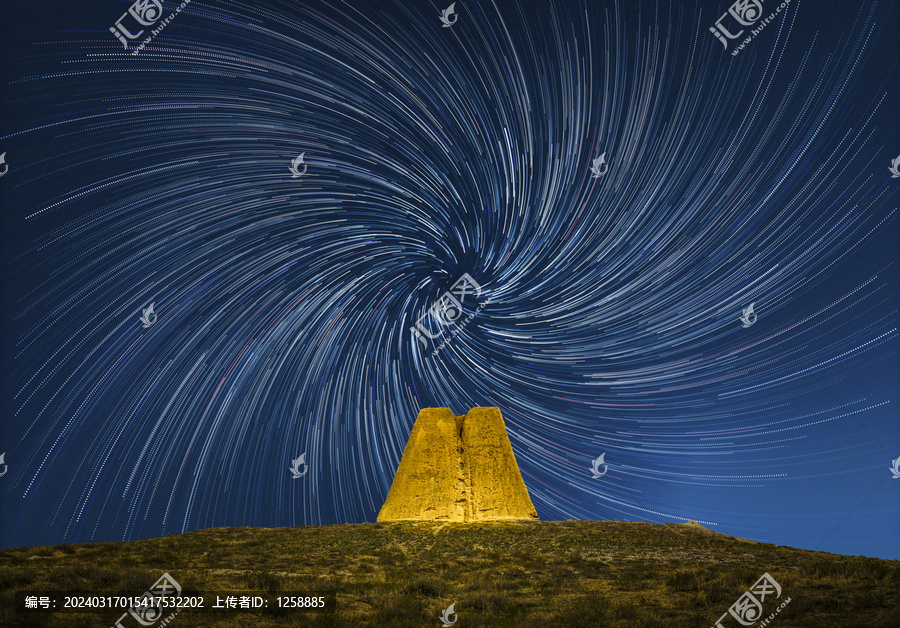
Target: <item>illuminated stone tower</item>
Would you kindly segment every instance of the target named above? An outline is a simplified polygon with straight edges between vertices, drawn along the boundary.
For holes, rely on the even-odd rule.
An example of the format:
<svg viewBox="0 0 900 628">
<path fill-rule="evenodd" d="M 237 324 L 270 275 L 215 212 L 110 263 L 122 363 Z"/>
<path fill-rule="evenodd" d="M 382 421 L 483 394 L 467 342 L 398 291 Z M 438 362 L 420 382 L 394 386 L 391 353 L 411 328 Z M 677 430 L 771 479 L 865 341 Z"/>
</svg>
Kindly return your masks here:
<svg viewBox="0 0 900 628">
<path fill-rule="evenodd" d="M 494 407 L 472 408 L 465 416 L 454 416 L 449 408 L 426 408 L 421 410 L 414 425 L 385 502 L 376 521 L 430 520 L 451 521 L 518 520 L 539 520 L 519 471 L 500 410 Z"/>
</svg>

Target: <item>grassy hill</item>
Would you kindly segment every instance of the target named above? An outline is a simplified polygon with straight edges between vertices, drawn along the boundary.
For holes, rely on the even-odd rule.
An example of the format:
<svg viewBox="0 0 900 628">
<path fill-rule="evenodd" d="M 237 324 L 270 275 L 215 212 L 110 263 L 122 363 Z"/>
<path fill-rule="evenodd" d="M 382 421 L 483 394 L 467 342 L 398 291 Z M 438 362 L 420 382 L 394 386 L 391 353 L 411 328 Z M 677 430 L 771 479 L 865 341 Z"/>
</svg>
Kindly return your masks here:
<svg viewBox="0 0 900 628">
<path fill-rule="evenodd" d="M 782 587 L 781 597 L 763 601 L 763 619 L 790 600 L 767 625 L 785 628 L 798 626 L 889 627 L 900 626 L 900 561 L 836 555 L 757 543 L 709 531 L 696 524 L 666 525 L 609 521 L 440 524 L 436 523 L 398 523 L 289 528 L 219 528 L 126 543 L 92 543 L 0 550 L 0 625 L 14 628 L 30 626 L 112 627 L 124 611 L 108 609 L 59 613 L 14 610 L 14 592 L 83 591 L 106 595 L 139 596 L 167 571 L 182 587 L 182 596 L 254 591 L 274 596 L 287 591 L 329 591 L 335 595 L 336 611 L 320 614 L 284 610 L 198 612 L 186 608 L 169 621 L 168 627 L 344 626 L 441 627 L 440 613 L 454 602 L 458 627 L 660 627 L 709 628 L 767 571 Z M 730 615 L 721 622 L 724 628 L 740 626 Z M 127 628 L 141 625 L 130 615 L 121 624 Z"/>
</svg>

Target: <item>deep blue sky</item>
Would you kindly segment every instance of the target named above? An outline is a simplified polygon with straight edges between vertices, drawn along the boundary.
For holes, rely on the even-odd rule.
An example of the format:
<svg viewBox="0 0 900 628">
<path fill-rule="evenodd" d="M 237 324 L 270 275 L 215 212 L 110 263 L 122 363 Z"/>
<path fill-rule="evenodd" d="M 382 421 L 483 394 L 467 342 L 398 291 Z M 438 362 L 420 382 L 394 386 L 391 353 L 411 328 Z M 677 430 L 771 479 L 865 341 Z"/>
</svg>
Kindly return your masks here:
<svg viewBox="0 0 900 628">
<path fill-rule="evenodd" d="M 900 453 L 898 319 L 899 181 L 888 170 L 900 153 L 900 12 L 896 2 L 788 2 L 738 53 L 730 53 L 782 3 L 765 0 L 763 16 L 727 49 L 709 32 L 730 2 L 456 2 L 457 23 L 443 28 L 439 16 L 449 2 L 252 2 L 193 0 L 134 56 L 108 30 L 132 3 L 3 2 L 1 149 L 9 169 L 1 179 L 3 264 L 2 426 L 0 444 L 9 471 L 0 480 L 0 547 L 137 539 L 216 526 L 289 526 L 374 521 L 420 407 L 500 406 L 525 481 L 541 519 L 697 520 L 713 530 L 765 542 L 846 554 L 900 558 L 900 484 L 888 469 Z M 422 342 L 409 330 L 466 272 L 481 287 L 462 300 L 463 316 L 447 325 L 426 317 Z M 288 467 L 305 453 L 306 475 L 294 480 Z M 138 317 L 153 302 L 157 320 L 145 329 Z M 591 461 L 603 453 L 606 474 L 592 478 Z M 288 168 L 302 152 L 306 172 L 295 178 Z M 752 303 L 756 318 L 748 328 L 738 318 Z"/>
</svg>

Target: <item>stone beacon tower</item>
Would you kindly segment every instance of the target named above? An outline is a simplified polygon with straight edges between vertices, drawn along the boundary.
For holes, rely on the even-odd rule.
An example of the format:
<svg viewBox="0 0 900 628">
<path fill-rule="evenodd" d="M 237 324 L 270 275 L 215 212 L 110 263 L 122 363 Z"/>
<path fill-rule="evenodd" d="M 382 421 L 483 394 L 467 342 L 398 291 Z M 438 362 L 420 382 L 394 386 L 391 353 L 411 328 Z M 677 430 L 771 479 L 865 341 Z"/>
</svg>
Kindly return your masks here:
<svg viewBox="0 0 900 628">
<path fill-rule="evenodd" d="M 377 517 L 377 522 L 433 520 L 457 522 L 496 520 L 539 520 L 529 496 L 514 455 L 500 410 L 495 407 L 477 407 L 462 416 L 454 416 L 450 408 L 426 408 L 421 410 L 414 425 L 387 497 Z"/>
</svg>

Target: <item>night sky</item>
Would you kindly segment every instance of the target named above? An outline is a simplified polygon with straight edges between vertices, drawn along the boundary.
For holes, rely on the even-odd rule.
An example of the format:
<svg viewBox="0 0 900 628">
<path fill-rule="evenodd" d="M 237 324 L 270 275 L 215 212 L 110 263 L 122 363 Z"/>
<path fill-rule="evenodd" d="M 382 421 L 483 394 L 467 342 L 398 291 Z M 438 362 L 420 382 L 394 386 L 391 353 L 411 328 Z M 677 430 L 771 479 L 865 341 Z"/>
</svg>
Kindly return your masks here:
<svg viewBox="0 0 900 628">
<path fill-rule="evenodd" d="M 542 520 L 577 519 L 700 523 L 713 530 L 770 544 L 900 559 L 900 482 L 889 469 L 900 454 L 898 310 L 900 303 L 900 179 L 889 170 L 900 153 L 900 2 L 781 0 L 745 3 L 610 0 L 458 1 L 446 27 L 440 18 L 450 3 L 423 0 L 277 1 L 194 0 L 143 6 L 141 28 L 130 13 L 119 24 L 143 35 L 124 44 L 110 31 L 132 2 L 4 2 L 2 14 L 2 332 L 0 547 L 134 540 L 216 526 L 298 526 L 375 521 L 420 408 L 499 406 L 531 500 Z"/>
</svg>

